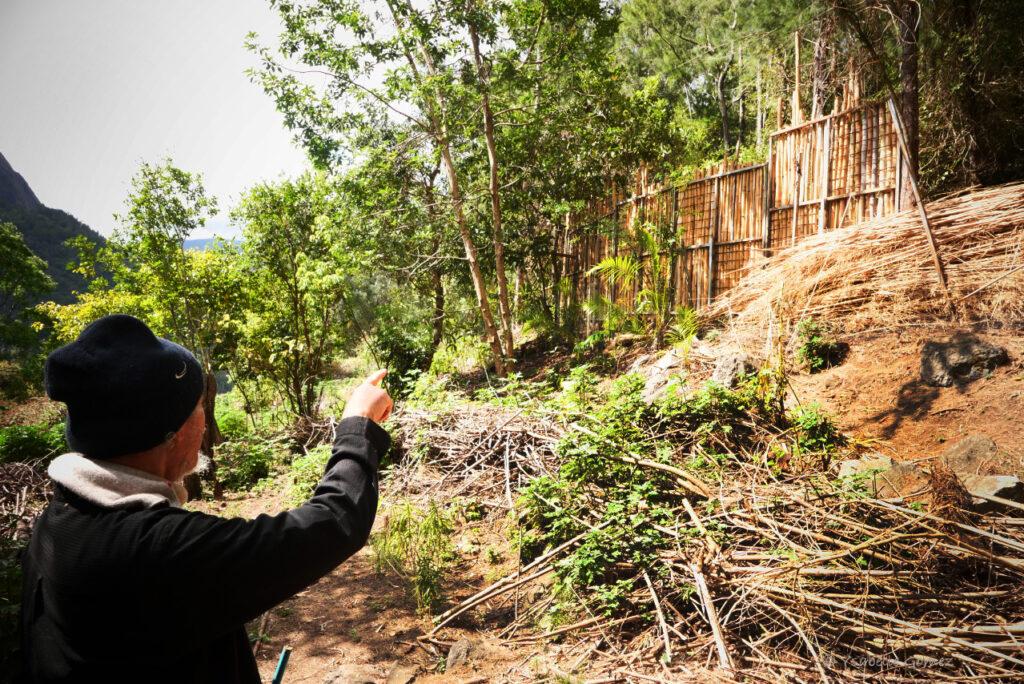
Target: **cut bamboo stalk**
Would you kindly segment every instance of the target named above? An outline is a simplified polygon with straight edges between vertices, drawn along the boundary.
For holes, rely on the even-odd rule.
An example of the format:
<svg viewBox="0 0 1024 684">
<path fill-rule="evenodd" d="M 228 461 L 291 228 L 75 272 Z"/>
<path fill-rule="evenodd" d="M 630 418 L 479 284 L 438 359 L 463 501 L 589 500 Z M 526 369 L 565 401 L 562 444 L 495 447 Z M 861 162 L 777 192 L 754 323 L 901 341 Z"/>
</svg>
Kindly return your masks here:
<svg viewBox="0 0 1024 684">
<path fill-rule="evenodd" d="M 711 627 L 716 646 L 720 668 L 727 670 L 734 670 L 734 666 L 725 641 L 721 625 L 703 574 L 700 569 L 695 563 L 690 563 L 690 568 L 709 623 Z"/>
<path fill-rule="evenodd" d="M 915 198 L 920 219 L 924 228 L 939 280 L 947 299 L 951 299 L 944 267 L 939 254 L 934 235 L 931 228 L 923 200 L 920 194 L 916 177 L 911 168 L 907 168 L 907 176 Z M 911 159 L 906 140 L 903 123 L 891 97 L 887 100 L 888 106 L 896 132 L 898 143 L 903 155 L 907 160 Z"/>
</svg>

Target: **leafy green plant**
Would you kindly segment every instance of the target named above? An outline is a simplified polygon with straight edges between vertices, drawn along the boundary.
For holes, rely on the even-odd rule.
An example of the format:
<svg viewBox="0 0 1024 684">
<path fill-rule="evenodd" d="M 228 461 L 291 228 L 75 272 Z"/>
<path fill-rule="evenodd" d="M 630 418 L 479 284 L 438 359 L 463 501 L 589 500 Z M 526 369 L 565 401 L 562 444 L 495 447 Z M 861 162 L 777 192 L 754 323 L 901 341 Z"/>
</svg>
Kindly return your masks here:
<svg viewBox="0 0 1024 684">
<path fill-rule="evenodd" d="M 242 439 L 250 434 L 251 427 L 250 420 L 244 411 L 228 404 L 225 400 L 216 405 L 216 419 L 222 438 L 229 441 Z"/>
<path fill-rule="evenodd" d="M 845 444 L 845 439 L 835 424 L 819 405 L 813 403 L 800 405 L 787 412 L 787 418 L 792 425 L 795 436 L 795 447 L 799 452 L 813 454 L 830 455 L 838 448 Z"/>
<path fill-rule="evenodd" d="M 310 498 L 316 486 L 323 477 L 324 470 L 331 456 L 331 445 L 322 445 L 310 450 L 307 454 L 296 458 L 292 461 L 289 475 L 290 483 L 288 489 L 289 499 L 293 505 L 300 505 Z"/>
<path fill-rule="evenodd" d="M 382 530 L 372 536 L 371 541 L 376 569 L 379 573 L 388 568 L 403 576 L 409 582 L 409 588 L 421 612 L 426 613 L 435 609 L 442 598 L 441 583 L 445 570 L 456 559 L 451 537 L 453 528 L 450 516 L 433 502 L 424 508 L 406 501 L 390 507 L 386 523 Z"/>
<path fill-rule="evenodd" d="M 407 395 L 414 389 L 416 380 L 431 364 L 433 353 L 429 331 L 410 315 L 400 316 L 389 306 L 379 318 L 371 340 L 376 362 L 390 370 L 385 381 L 389 389 L 398 396 L 403 397 Z"/>
<path fill-rule="evenodd" d="M 261 480 L 269 476 L 273 467 L 280 459 L 278 455 L 279 445 L 276 441 L 250 435 L 232 439 L 221 444 L 217 449 L 218 471 L 218 478 L 222 486 L 228 490 L 248 490 Z"/>
<path fill-rule="evenodd" d="M 817 372 L 839 364 L 842 361 L 848 347 L 837 340 L 831 327 L 812 318 L 807 318 L 800 321 L 797 327 L 797 334 L 800 344 L 797 350 L 797 357 L 799 361 L 806 364 L 812 372 Z"/>
<path fill-rule="evenodd" d="M 675 318 L 670 324 L 666 333 L 666 338 L 668 342 L 674 345 L 688 345 L 702 332 L 702 324 L 699 316 L 693 308 L 689 307 L 682 307 L 676 311 Z"/>
<path fill-rule="evenodd" d="M 590 334 L 585 338 L 574 345 L 573 350 L 574 356 L 579 357 L 584 357 L 593 353 L 603 351 L 604 348 L 611 336 L 608 330 L 600 329 Z"/>
<path fill-rule="evenodd" d="M 12 426 L 0 428 L 0 463 L 15 462 L 27 462 L 41 460 L 48 460 L 64 452 L 67 447 L 64 434 L 64 423 L 58 423 L 53 425 L 44 425 Z"/>
</svg>

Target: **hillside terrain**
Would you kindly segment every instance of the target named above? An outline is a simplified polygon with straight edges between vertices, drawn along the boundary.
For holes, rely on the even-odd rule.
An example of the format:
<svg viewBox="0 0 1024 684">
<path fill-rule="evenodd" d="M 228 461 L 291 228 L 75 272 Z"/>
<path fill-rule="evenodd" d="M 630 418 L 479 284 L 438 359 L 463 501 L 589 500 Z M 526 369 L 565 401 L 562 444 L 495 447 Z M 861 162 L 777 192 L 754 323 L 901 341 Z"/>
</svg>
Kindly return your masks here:
<svg viewBox="0 0 1024 684">
<path fill-rule="evenodd" d="M 623 664 L 622 649 L 658 647 L 658 638 L 631 643 L 614 619 L 605 619 L 604 635 L 586 618 L 551 622 L 551 593 L 560 580 L 542 576 L 513 594 L 496 594 L 435 633 L 430 617 L 417 608 L 406 571 L 380 565 L 377 547 L 367 548 L 336 571 L 249 626 L 258 640 L 261 671 L 269 678 L 284 645 L 293 648 L 289 680 L 301 682 L 492 682 L 736 681 L 699 655 L 699 640 L 660 672 L 636 652 L 631 666 Z M 528 497 L 507 496 L 500 454 L 485 454 L 486 448 L 512 450 L 512 492 L 522 492 L 533 470 L 557 467 L 560 457 L 540 454 L 555 447 L 544 435 L 561 433 L 563 419 L 543 409 L 546 378 L 567 357 L 542 351 L 519 362 L 525 374 L 514 386 L 492 395 L 472 378 L 457 379 L 442 401 L 404 405 L 388 426 L 396 438 L 396 451 L 382 479 L 383 499 L 374 537 L 386 537 L 390 519 L 403 501 L 440 501 L 452 510 L 451 554 L 440 578 L 442 617 L 506 576 L 526 576 L 515 548 L 516 510 L 521 519 Z M 967 437 L 989 437 L 998 445 L 995 460 L 984 465 L 994 472 L 1024 477 L 1018 420 L 1024 407 L 1023 334 L 990 329 L 972 334 L 1008 349 L 1011 362 L 960 386 L 933 388 L 921 383 L 922 349 L 930 342 L 965 332 L 956 326 L 936 325 L 899 332 L 844 337 L 850 349 L 843 363 L 815 374 L 795 366 L 788 375 L 788 408 L 819 406 L 834 419 L 849 441 L 825 470 L 834 478 L 840 459 L 879 453 L 929 469 L 950 446 Z M 605 391 L 627 374 L 640 377 L 651 395 L 677 382 L 695 392 L 714 374 L 715 360 L 730 353 L 729 345 L 711 338 L 690 347 L 652 352 L 643 340 L 616 339 L 597 360 L 605 369 L 594 391 Z M 222 515 L 246 517 L 285 509 L 290 479 L 286 476 L 262 493 L 230 495 L 226 502 L 193 504 L 198 508 Z M 811 675 L 800 665 L 754 655 L 742 667 L 745 676 L 774 681 L 782 674 Z M 859 667 L 833 658 L 829 673 L 843 681 L 854 681 Z M 738 644 L 728 636 L 730 650 Z"/>
<path fill-rule="evenodd" d="M 55 290 L 44 298 L 61 303 L 68 303 L 74 300 L 72 292 L 84 290 L 85 283 L 81 277 L 67 269 L 67 265 L 77 260 L 77 254 L 63 243 L 70 238 L 81 236 L 97 244 L 104 244 L 104 238 L 89 227 L 62 210 L 43 206 L 25 180 L 0 153 L 0 222 L 10 222 L 18 228 L 29 248 L 47 263 L 47 273 L 56 283 Z"/>
</svg>

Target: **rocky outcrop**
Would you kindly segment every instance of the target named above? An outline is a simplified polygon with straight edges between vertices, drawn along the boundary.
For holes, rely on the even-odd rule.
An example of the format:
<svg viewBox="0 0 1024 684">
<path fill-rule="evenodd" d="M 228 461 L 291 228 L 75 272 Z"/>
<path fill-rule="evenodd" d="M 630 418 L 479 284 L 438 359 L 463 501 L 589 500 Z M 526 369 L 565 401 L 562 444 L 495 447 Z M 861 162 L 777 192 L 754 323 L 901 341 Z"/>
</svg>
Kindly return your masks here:
<svg viewBox="0 0 1024 684">
<path fill-rule="evenodd" d="M 921 381 L 929 386 L 948 387 L 958 384 L 964 384 L 983 377 L 997 366 L 1007 363 L 1009 359 L 1006 349 L 986 342 L 973 335 L 962 334 L 945 341 L 927 341 L 922 350 L 920 376 Z"/>
<path fill-rule="evenodd" d="M 732 350 L 724 353 L 716 359 L 715 365 L 712 377 L 712 381 L 726 388 L 734 388 L 748 375 L 756 370 L 755 366 L 749 356 L 742 351 Z"/>
<path fill-rule="evenodd" d="M 997 447 L 994 441 L 985 435 L 971 435 L 950 446 L 940 456 L 941 461 L 962 479 L 968 475 L 990 475 L 997 473 Z"/>
<path fill-rule="evenodd" d="M 926 492 L 929 485 L 929 477 L 926 471 L 913 463 L 893 461 L 889 456 L 878 454 L 869 457 L 844 461 L 840 464 L 839 473 L 840 478 L 856 480 L 873 496 L 880 498 L 896 498 L 917 496 Z"/>
</svg>

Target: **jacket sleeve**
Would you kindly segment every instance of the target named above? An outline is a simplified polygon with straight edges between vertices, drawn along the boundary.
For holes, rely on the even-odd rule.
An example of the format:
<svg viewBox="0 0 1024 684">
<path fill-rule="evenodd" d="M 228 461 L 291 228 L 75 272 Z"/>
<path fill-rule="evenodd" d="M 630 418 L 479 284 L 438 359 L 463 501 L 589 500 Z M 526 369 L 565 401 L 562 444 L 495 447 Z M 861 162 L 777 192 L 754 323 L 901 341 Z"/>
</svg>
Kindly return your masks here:
<svg viewBox="0 0 1024 684">
<path fill-rule="evenodd" d="M 245 623 L 315 582 L 365 545 L 374 521 L 378 500 L 377 463 L 390 447 L 389 435 L 369 418 L 352 417 L 342 420 L 337 429 L 332 453 L 323 477 L 310 500 L 301 507 L 274 515 L 261 515 L 252 520 L 230 519 L 176 510 L 155 525 L 146 557 L 153 558 L 157 567 L 151 568 L 163 592 L 144 591 L 155 603 L 147 609 L 168 611 L 176 617 L 168 620 L 168 630 L 186 629 L 196 645 Z"/>
</svg>

